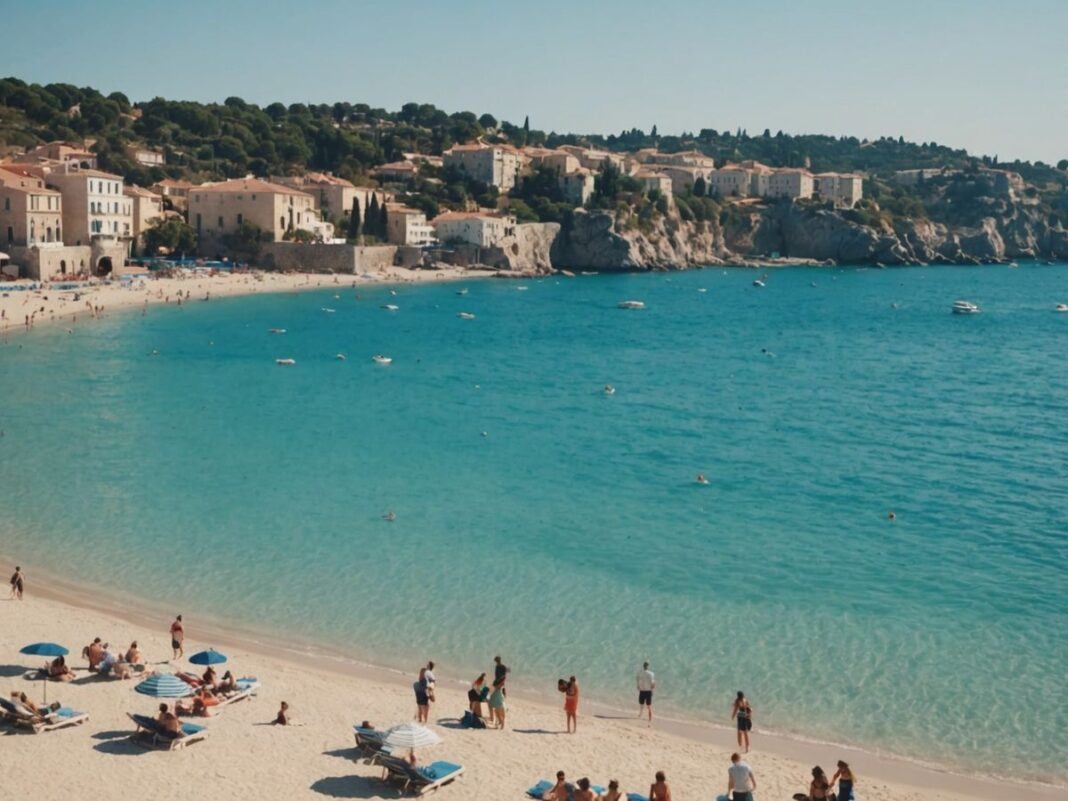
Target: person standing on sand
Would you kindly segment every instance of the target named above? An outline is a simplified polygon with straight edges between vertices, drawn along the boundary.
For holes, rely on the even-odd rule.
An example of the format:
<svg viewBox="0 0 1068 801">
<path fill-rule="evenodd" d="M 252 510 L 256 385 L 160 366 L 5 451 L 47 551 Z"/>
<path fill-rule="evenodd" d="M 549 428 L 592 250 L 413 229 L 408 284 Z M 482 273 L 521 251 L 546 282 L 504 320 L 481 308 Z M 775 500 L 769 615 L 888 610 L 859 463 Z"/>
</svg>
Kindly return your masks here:
<svg viewBox="0 0 1068 801">
<path fill-rule="evenodd" d="M 417 707 L 417 722 L 422 723 L 426 723 L 428 719 L 430 701 L 427 691 L 427 687 L 425 675 L 425 668 L 420 670 L 418 678 L 413 684 L 413 689 L 415 696 Z"/>
<path fill-rule="evenodd" d="M 649 796 L 650 801 L 671 801 L 672 798 L 670 788 L 666 781 L 666 777 L 663 771 L 658 771 L 655 775 L 655 782 L 651 785 Z"/>
<path fill-rule="evenodd" d="M 494 679 L 493 686 L 502 688 L 502 694 L 506 694 L 505 683 L 510 672 L 510 668 L 503 664 L 501 656 L 494 656 L 494 661 L 495 665 L 494 670 Z"/>
<path fill-rule="evenodd" d="M 21 567 L 16 566 L 13 574 L 10 579 L 11 590 L 10 594 L 10 598 L 18 600 L 23 600 L 24 588 L 24 576 L 21 571 Z"/>
<path fill-rule="evenodd" d="M 170 627 L 170 632 L 173 652 L 173 659 L 176 660 L 184 656 L 184 627 L 182 621 L 182 616 L 180 613 Z"/>
<path fill-rule="evenodd" d="M 854 795 L 854 785 L 856 778 L 847 762 L 840 760 L 837 763 L 837 770 L 831 780 L 832 787 L 836 782 L 838 787 L 837 798 L 838 801 L 853 801 Z"/>
<path fill-rule="evenodd" d="M 565 696 L 564 706 L 567 730 L 568 733 L 577 733 L 577 715 L 579 699 L 579 689 L 576 677 L 572 675 L 567 682 L 562 685 L 561 690 Z"/>
<path fill-rule="evenodd" d="M 428 697 L 431 703 L 436 702 L 435 692 L 436 678 L 433 672 L 435 663 L 432 661 L 428 661 L 425 670 L 424 676 L 426 684 Z"/>
<path fill-rule="evenodd" d="M 639 712 L 638 716 L 640 720 L 647 710 L 648 718 L 651 725 L 653 714 L 652 706 L 653 692 L 656 686 L 654 673 L 649 668 L 649 662 L 644 662 L 641 671 L 638 672 L 636 680 L 638 694 Z"/>
<path fill-rule="evenodd" d="M 755 777 L 748 764 L 742 761 L 740 755 L 736 752 L 731 755 L 731 765 L 728 769 L 728 787 L 727 794 L 731 801 L 752 801 L 751 793 L 757 786 Z"/>
<path fill-rule="evenodd" d="M 488 704 L 495 728 L 501 729 L 505 728 L 506 707 L 503 684 L 495 686 L 488 700 Z"/>
<path fill-rule="evenodd" d="M 737 721 L 737 740 L 739 747 L 743 747 L 747 754 L 750 749 L 750 732 L 752 728 L 752 718 L 753 710 L 743 691 L 738 691 L 732 709 L 731 717 Z"/>
</svg>

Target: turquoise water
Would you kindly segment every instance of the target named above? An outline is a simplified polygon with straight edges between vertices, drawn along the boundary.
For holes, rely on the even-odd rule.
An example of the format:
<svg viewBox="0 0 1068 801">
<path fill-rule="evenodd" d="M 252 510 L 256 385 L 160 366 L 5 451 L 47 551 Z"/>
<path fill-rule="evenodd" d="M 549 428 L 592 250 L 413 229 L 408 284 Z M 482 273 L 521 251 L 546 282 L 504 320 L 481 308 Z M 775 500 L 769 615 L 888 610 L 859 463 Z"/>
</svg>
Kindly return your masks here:
<svg viewBox="0 0 1068 801">
<path fill-rule="evenodd" d="M 542 280 L 472 282 L 463 298 L 450 286 L 403 287 L 394 299 L 382 288 L 252 297 L 118 314 L 98 323 L 45 327 L 0 346 L 0 553 L 181 607 L 188 619 L 222 612 L 241 625 L 293 632 L 377 663 L 410 667 L 432 656 L 445 676 L 470 677 L 504 653 L 516 685 L 551 690 L 556 676 L 578 674 L 590 696 L 630 706 L 637 663 L 650 658 L 659 676 L 661 710 L 724 723 L 735 689 L 752 697 L 759 726 L 965 767 L 1064 780 L 1068 741 L 1068 316 L 1052 309 L 1068 299 L 1068 267 L 979 268 L 776 270 L 761 291 L 744 270 Z M 981 316 L 952 316 L 948 306 L 961 296 L 982 304 Z M 617 301 L 644 299 L 644 312 L 618 311 Z M 376 352 L 395 358 L 388 368 L 371 363 Z"/>
</svg>

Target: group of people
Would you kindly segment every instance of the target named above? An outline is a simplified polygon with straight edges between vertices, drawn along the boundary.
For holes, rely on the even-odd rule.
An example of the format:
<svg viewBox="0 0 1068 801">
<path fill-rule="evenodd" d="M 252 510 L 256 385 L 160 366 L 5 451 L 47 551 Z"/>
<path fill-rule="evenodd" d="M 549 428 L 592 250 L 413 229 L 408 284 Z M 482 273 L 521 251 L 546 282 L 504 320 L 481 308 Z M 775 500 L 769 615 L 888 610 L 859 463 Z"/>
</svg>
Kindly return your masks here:
<svg viewBox="0 0 1068 801">
<path fill-rule="evenodd" d="M 854 789 L 856 778 L 848 763 L 839 759 L 835 774 L 829 780 L 821 766 L 815 766 L 812 770 L 808 793 L 798 793 L 793 796 L 794 801 L 854 801 Z M 752 795 L 757 786 L 755 774 L 739 753 L 733 753 L 728 771 L 728 782 L 727 795 L 731 801 L 752 801 Z"/>
<path fill-rule="evenodd" d="M 542 794 L 543 801 L 625 801 L 626 796 L 620 789 L 620 783 L 615 779 L 610 780 L 607 788 L 601 792 L 594 788 L 588 776 L 578 779 L 574 785 L 568 781 L 564 771 L 557 771 L 554 785 Z M 663 771 L 657 771 L 648 794 L 649 801 L 671 801 L 671 790 Z"/>
</svg>

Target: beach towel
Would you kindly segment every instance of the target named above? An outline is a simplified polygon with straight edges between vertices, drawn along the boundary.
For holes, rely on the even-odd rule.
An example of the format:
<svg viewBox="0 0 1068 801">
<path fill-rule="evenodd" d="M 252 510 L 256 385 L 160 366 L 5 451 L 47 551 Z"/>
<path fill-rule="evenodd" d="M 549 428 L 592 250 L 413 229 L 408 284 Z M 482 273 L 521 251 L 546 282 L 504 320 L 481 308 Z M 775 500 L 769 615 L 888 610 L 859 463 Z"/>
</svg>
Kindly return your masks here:
<svg viewBox="0 0 1068 801">
<path fill-rule="evenodd" d="M 542 780 L 527 791 L 527 795 L 536 799 L 541 799 L 545 793 L 554 787 L 554 783 L 547 780 Z"/>
<path fill-rule="evenodd" d="M 431 781 L 437 781 L 461 770 L 461 766 L 451 763 L 443 761 L 437 761 L 429 765 L 418 770 L 421 774 Z"/>
</svg>

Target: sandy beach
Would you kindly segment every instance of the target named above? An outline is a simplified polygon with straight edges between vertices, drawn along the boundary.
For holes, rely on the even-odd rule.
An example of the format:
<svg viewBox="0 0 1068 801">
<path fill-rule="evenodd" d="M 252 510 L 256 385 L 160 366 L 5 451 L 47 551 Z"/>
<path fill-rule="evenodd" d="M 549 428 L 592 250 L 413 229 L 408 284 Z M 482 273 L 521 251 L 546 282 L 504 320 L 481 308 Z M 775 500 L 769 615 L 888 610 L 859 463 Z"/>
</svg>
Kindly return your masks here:
<svg viewBox="0 0 1068 801">
<path fill-rule="evenodd" d="M 5 696 L 18 689 L 41 701 L 43 683 L 24 679 L 23 672 L 44 660 L 19 654 L 20 647 L 35 641 L 55 641 L 68 647 L 79 678 L 71 684 L 49 682 L 48 698 L 89 713 L 90 721 L 78 727 L 35 735 L 5 729 L 0 741 L 6 797 L 56 798 L 90 782 L 101 788 L 131 788 L 159 799 L 291 799 L 396 797 L 397 791 L 379 780 L 379 769 L 355 760 L 351 725 L 367 719 L 381 729 L 414 718 L 411 676 L 280 643 L 277 647 L 187 617 L 186 656 L 210 646 L 226 652 L 236 676 L 255 676 L 264 684 L 258 697 L 226 708 L 220 716 L 206 721 L 211 736 L 176 753 L 151 752 L 131 743 L 128 712 L 151 713 L 159 702 L 132 691 L 136 682 L 98 678 L 87 673 L 79 652 L 97 635 L 123 649 L 136 639 L 150 664 L 171 672 L 168 626 L 173 614 L 140 603 L 122 602 L 32 572 L 25 601 L 0 600 L 0 686 Z M 708 799 L 723 795 L 734 733 L 723 727 L 657 720 L 652 728 L 638 721 L 633 708 L 616 709 L 583 703 L 577 735 L 566 735 L 561 709 L 524 684 L 521 665 L 511 665 L 507 731 L 458 729 L 456 719 L 466 707 L 466 684 L 472 677 L 451 675 L 449 665 L 438 664 L 438 702 L 431 708 L 430 723 L 444 741 L 421 755 L 423 761 L 445 760 L 462 764 L 467 772 L 458 782 L 439 791 L 446 796 L 486 799 L 521 799 L 527 787 L 561 769 L 572 779 L 588 776 L 599 785 L 618 778 L 624 791 L 646 793 L 654 771 L 665 770 L 677 799 Z M 757 726 L 749 762 L 759 781 L 756 799 L 787 799 L 804 790 L 813 763 L 832 768 L 838 758 L 849 760 L 860 779 L 856 793 L 867 801 L 903 801 L 913 799 L 992 799 L 1013 791 L 1042 799 L 1063 798 L 1063 788 L 1042 785 L 1024 786 L 937 771 L 916 764 L 857 751 L 763 734 Z M 282 700 L 289 702 L 296 726 L 287 728 L 269 725 Z M 47 766 L 49 788 L 41 787 L 40 767 Z M 490 670 L 493 653 L 486 651 L 486 669 Z"/>
<path fill-rule="evenodd" d="M 33 327 L 50 322 L 64 322 L 69 328 L 94 321 L 94 306 L 100 309 L 101 316 L 119 310 L 163 304 L 177 304 L 180 292 L 183 304 L 231 296 L 278 292 L 292 292 L 339 287 L 366 286 L 376 284 L 434 283 L 491 276 L 494 272 L 456 268 L 433 270 L 414 270 L 393 266 L 370 274 L 348 275 L 279 272 L 191 273 L 182 277 L 154 277 L 129 281 L 95 282 L 75 290 L 60 290 L 54 287 L 29 290 L 22 288 L 34 282 L 24 281 L 0 284 L 0 336 L 26 331 L 28 317 Z"/>
</svg>

